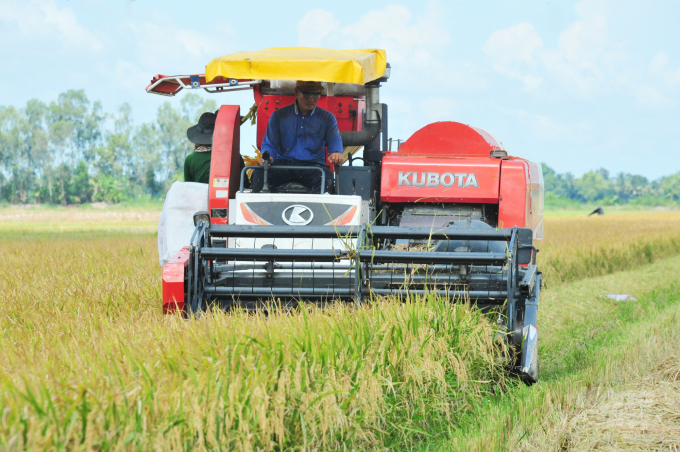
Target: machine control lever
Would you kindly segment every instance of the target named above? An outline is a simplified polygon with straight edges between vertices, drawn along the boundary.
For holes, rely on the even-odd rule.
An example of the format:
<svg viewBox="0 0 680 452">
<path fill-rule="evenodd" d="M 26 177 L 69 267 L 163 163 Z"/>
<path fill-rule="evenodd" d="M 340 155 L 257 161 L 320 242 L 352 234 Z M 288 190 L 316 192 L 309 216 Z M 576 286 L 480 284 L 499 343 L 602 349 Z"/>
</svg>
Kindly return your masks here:
<svg viewBox="0 0 680 452">
<path fill-rule="evenodd" d="M 268 172 L 270 164 L 270 153 L 266 150 L 262 155 L 262 157 L 264 161 L 263 165 L 264 169 L 264 180 L 263 187 L 261 191 L 263 193 L 269 193 L 272 191 L 269 189 L 268 182 Z"/>
<path fill-rule="evenodd" d="M 335 181 L 335 191 L 336 195 L 340 195 L 340 180 L 339 182 L 340 165 L 335 164 L 337 165 L 334 165 Z"/>
</svg>

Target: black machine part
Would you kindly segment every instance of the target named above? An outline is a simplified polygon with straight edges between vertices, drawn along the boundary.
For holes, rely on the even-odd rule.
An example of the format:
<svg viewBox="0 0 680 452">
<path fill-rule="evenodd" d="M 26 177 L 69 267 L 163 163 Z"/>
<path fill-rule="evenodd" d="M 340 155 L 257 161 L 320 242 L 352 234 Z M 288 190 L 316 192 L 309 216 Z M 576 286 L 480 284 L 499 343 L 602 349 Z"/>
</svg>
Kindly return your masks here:
<svg viewBox="0 0 680 452">
<path fill-rule="evenodd" d="M 494 228 L 498 226 L 498 206 L 487 204 L 470 204 L 443 203 L 439 204 L 426 204 L 416 205 L 410 204 L 392 205 L 393 219 L 391 223 L 396 225 L 405 226 L 434 227 L 444 227 L 454 224 L 463 220 L 469 220 L 480 221 Z"/>
<path fill-rule="evenodd" d="M 338 168 L 340 176 L 339 183 L 336 179 L 336 184 L 338 187 L 338 194 L 343 195 L 356 195 L 361 196 L 362 200 L 366 201 L 371 200 L 376 190 L 376 179 L 373 175 L 373 168 L 369 166 L 343 166 Z"/>
<path fill-rule="evenodd" d="M 199 221 L 208 222 L 209 222 L 210 218 L 209 212 L 205 211 L 199 211 L 195 213 L 194 212 L 193 218 L 194 226 L 196 226 L 197 225 Z"/>
<path fill-rule="evenodd" d="M 270 163 L 270 154 L 267 150 L 262 154 L 263 162 L 263 169 L 264 173 L 263 180 L 263 187 L 261 191 L 263 193 L 270 193 L 268 182 L 268 174 Z M 242 173 L 241 178 L 241 185 L 243 185 L 245 180 Z"/>
<path fill-rule="evenodd" d="M 309 189 L 298 183 L 287 183 L 273 189 L 269 189 L 267 182 L 267 175 L 268 171 L 289 170 L 302 170 L 321 171 L 321 177 L 320 194 L 323 194 L 325 187 L 325 172 L 321 167 L 313 166 L 270 166 L 267 162 L 269 161 L 265 159 L 265 167 L 254 165 L 244 167 L 241 172 L 240 181 L 240 187 L 239 191 L 243 194 L 245 179 L 245 172 L 250 169 L 257 171 L 261 170 L 265 171 L 264 180 L 264 185 L 261 193 L 281 192 L 304 193 L 308 193 Z M 308 191 L 302 191 L 303 186 Z M 265 187 L 267 187 L 267 192 L 263 191 Z M 286 188 L 290 188 L 291 190 L 287 192 Z"/>
<path fill-rule="evenodd" d="M 361 196 L 362 200 L 367 201 L 371 200 L 377 193 L 377 179 L 375 176 L 375 171 L 372 166 L 339 166 L 335 165 L 335 186 L 334 193 L 340 195 Z M 295 169 L 313 170 L 322 172 L 322 188 L 325 181 L 325 174 L 320 167 L 313 167 L 307 166 L 303 167 L 293 166 L 278 167 L 270 166 L 266 169 L 261 166 L 254 165 L 243 168 L 241 178 L 241 182 L 245 181 L 244 172 L 250 169 L 265 171 Z M 269 192 L 280 193 L 309 193 L 309 189 L 303 185 L 297 182 L 289 182 L 277 187 L 269 187 Z M 240 191 L 243 192 L 244 188 L 244 183 L 241 183 Z M 267 193 L 263 188 L 262 192 Z"/>
</svg>

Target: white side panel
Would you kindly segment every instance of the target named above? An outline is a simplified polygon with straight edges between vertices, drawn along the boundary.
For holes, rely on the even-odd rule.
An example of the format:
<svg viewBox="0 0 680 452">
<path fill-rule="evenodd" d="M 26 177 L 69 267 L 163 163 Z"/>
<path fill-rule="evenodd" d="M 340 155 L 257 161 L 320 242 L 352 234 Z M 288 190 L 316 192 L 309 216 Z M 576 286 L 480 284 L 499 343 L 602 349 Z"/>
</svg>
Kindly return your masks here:
<svg viewBox="0 0 680 452">
<path fill-rule="evenodd" d="M 232 223 L 242 225 L 269 224 L 285 225 L 283 217 L 292 213 L 287 207 L 303 206 L 315 206 L 318 216 L 320 211 L 325 212 L 338 206 L 356 207 L 352 217 L 345 225 L 359 228 L 363 217 L 368 216 L 363 212 L 361 196 L 351 196 L 300 194 L 269 194 L 237 193 L 236 197 L 230 205 L 229 219 Z M 332 249 L 343 250 L 355 247 L 354 238 L 348 242 L 338 239 L 320 239 L 298 238 L 294 239 L 274 238 L 229 238 L 228 247 L 247 248 L 262 248 L 266 245 L 274 245 L 278 249 Z M 254 222 L 254 214 L 249 218 L 245 218 L 244 211 L 254 213 L 259 205 L 266 209 L 270 206 L 274 206 L 270 212 L 269 222 L 259 216 Z M 306 225 L 292 225 L 290 226 L 303 229 Z M 332 217 L 328 217 L 329 222 L 323 224 L 329 224 Z M 247 207 L 241 206 L 245 203 Z"/>
<path fill-rule="evenodd" d="M 208 211 L 208 184 L 185 182 L 175 182 L 167 193 L 159 223 L 158 236 L 159 262 L 162 267 L 177 254 L 183 246 L 188 246 L 195 227 L 193 221 L 193 216 L 197 211 Z"/>
</svg>

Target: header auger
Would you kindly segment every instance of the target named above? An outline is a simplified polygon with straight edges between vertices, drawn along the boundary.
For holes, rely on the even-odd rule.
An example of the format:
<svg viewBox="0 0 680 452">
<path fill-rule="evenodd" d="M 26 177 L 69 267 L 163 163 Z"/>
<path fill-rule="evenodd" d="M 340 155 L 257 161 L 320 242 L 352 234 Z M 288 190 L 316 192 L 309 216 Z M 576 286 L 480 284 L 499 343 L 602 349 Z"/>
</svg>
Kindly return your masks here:
<svg viewBox="0 0 680 452">
<path fill-rule="evenodd" d="M 381 50 L 335 51 L 321 49 L 289 48 L 237 53 L 214 59 L 206 68 L 206 75 L 155 77 L 146 91 L 171 96 L 183 89 L 204 89 L 212 93 L 251 88 L 257 105 L 257 148 L 261 145 L 271 113 L 294 102 L 294 79 L 326 82 L 318 106 L 334 114 L 341 132 L 347 164 L 335 169 L 334 190 L 311 193 L 298 183 L 269 188 L 269 193 L 252 193 L 244 188 L 245 170 L 263 171 L 262 166 L 240 169 L 240 106 L 221 105 L 215 125 L 208 195 L 208 211 L 196 216 L 196 228 L 190 242 L 163 269 L 163 311 L 194 315 L 211 307 L 258 309 L 272 302 L 285 306 L 336 301 L 360 304 L 375 296 L 413 297 L 429 293 L 455 300 L 466 300 L 486 311 L 497 312 L 510 344 L 519 352 L 514 367 L 526 382 L 537 381 L 537 340 L 536 317 L 541 281 L 534 242 L 543 236 L 543 179 L 540 165 L 509 155 L 503 146 L 485 130 L 454 122 L 438 122 L 425 126 L 399 145 L 388 138 L 388 107 L 380 102 L 379 89 L 390 77 L 390 69 Z M 362 158 L 353 155 L 362 146 Z M 274 165 L 265 170 L 280 171 Z"/>
</svg>

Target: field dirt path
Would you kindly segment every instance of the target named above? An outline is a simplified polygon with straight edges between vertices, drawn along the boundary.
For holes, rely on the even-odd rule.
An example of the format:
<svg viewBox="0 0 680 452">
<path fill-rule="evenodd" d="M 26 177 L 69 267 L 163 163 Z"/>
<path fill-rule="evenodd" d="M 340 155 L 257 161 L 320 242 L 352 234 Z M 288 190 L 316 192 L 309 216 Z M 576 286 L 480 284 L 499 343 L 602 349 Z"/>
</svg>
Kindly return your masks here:
<svg viewBox="0 0 680 452">
<path fill-rule="evenodd" d="M 544 451 L 680 451 L 680 353 L 661 360 L 649 374 L 624 385 L 607 389 L 603 391 L 585 390 L 573 410 L 561 414 L 554 424 L 530 441 L 525 442 L 516 450 L 525 452 Z"/>
<path fill-rule="evenodd" d="M 472 451 L 513 450 L 522 452 L 608 450 L 629 450 L 680 451 L 680 342 L 677 334 L 680 323 L 680 285 L 677 280 L 680 269 L 680 255 L 629 271 L 579 281 L 546 291 L 539 314 L 542 342 L 541 382 L 528 388 L 520 385 L 477 411 L 461 423 L 454 435 L 433 449 L 443 451 Z M 630 293 L 639 300 L 619 303 L 599 295 L 607 293 Z M 432 444 L 419 450 L 433 450 Z"/>
</svg>

